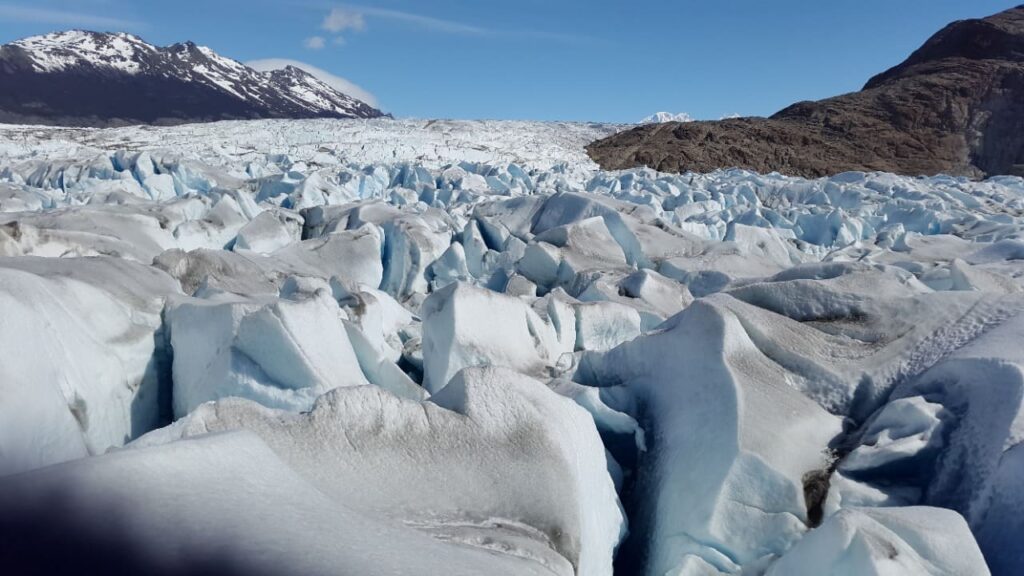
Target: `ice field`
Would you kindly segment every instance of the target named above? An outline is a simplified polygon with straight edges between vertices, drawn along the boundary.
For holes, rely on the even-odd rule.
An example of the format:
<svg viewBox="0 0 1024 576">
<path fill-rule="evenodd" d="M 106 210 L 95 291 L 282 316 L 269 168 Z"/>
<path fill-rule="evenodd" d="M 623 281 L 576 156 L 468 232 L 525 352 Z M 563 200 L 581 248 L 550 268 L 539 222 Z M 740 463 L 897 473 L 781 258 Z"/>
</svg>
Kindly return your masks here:
<svg viewBox="0 0 1024 576">
<path fill-rule="evenodd" d="M 918 574 L 1024 574 L 1024 179 L 1004 176 L 985 181 L 853 172 L 813 181 L 737 170 L 677 175 L 642 169 L 604 173 L 585 155 L 585 145 L 620 128 L 596 124 L 379 119 L 227 122 L 162 128 L 72 129 L 0 125 L 0 527 L 13 537 L 0 550 L 9 561 L 40 561 L 34 554 L 52 546 L 51 523 L 78 545 L 44 560 L 58 566 L 114 558 L 151 573 L 515 575 Z"/>
</svg>

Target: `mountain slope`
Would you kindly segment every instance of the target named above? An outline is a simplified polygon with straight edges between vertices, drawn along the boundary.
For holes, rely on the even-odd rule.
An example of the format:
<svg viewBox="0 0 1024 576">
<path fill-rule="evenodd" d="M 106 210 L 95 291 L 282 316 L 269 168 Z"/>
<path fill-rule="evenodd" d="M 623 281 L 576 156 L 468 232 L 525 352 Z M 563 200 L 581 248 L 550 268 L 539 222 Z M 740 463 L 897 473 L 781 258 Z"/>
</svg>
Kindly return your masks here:
<svg viewBox="0 0 1024 576">
<path fill-rule="evenodd" d="M 707 171 L 735 166 L 763 172 L 777 171 L 793 175 L 816 177 L 850 170 L 883 171 L 914 175 L 944 173 L 977 177 L 999 174 L 1024 174 L 1024 5 L 984 19 L 958 21 L 944 28 L 901 64 L 871 79 L 861 91 L 819 101 L 797 103 L 768 118 L 741 118 L 714 122 L 672 123 L 639 127 L 591 144 L 587 149 L 592 158 L 608 170 L 644 165 L 668 172 Z"/>
<path fill-rule="evenodd" d="M 275 118 L 365 118 L 382 116 L 381 112 L 361 101 L 340 92 L 296 67 L 262 73 L 188 41 L 163 48 L 154 46 L 133 35 L 100 33 L 74 30 L 27 38 L 0 47 L 0 122 L 84 126 L 101 126 L 135 124 L 165 124 L 232 119 Z"/>
</svg>

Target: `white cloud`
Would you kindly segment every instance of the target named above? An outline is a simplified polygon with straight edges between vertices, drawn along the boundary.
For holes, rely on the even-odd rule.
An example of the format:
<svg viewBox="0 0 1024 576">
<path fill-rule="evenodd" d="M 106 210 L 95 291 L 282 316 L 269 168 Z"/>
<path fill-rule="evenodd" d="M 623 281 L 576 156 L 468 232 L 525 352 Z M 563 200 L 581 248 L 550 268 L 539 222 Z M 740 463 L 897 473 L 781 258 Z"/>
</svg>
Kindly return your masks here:
<svg viewBox="0 0 1024 576">
<path fill-rule="evenodd" d="M 365 22 L 363 12 L 344 8 L 333 8 L 325 18 L 321 26 L 323 29 L 333 33 L 339 33 L 349 30 L 360 31 L 365 28 Z"/>
<path fill-rule="evenodd" d="M 303 43 L 306 48 L 313 50 L 318 50 L 323 49 L 326 45 L 326 41 L 324 37 L 318 36 L 311 36 L 313 37 L 306 38 Z"/>
<path fill-rule="evenodd" d="M 54 10 L 21 6 L 10 4 L 0 4 L 0 19 L 10 21 L 29 22 L 51 24 L 63 26 L 81 26 L 106 29 L 104 31 L 117 31 L 144 28 L 145 24 L 141 22 L 118 18 L 70 12 L 63 10 Z"/>
<path fill-rule="evenodd" d="M 491 35 L 494 31 L 485 28 L 418 14 L 396 10 L 370 7 L 352 7 L 345 10 L 351 13 L 358 14 L 361 22 L 363 15 L 389 20 L 403 22 L 434 31 L 447 33 L 469 35 Z"/>
<path fill-rule="evenodd" d="M 245 64 L 258 71 L 266 71 L 282 69 L 290 65 L 303 70 L 339 91 L 349 95 L 375 107 L 379 107 L 378 101 L 374 95 L 356 84 L 346 79 L 330 73 L 322 69 L 300 61 L 278 58 L 270 58 L 250 61 Z"/>
<path fill-rule="evenodd" d="M 535 30 L 513 30 L 489 28 L 400 10 L 356 5 L 346 5 L 332 8 L 321 24 L 321 28 L 336 35 L 348 31 L 364 31 L 367 19 L 376 19 L 397 22 L 434 32 L 454 35 L 488 37 L 527 38 L 560 42 L 577 43 L 591 40 L 583 36 Z M 345 44 L 344 38 L 338 35 L 334 41 L 339 44 Z"/>
</svg>

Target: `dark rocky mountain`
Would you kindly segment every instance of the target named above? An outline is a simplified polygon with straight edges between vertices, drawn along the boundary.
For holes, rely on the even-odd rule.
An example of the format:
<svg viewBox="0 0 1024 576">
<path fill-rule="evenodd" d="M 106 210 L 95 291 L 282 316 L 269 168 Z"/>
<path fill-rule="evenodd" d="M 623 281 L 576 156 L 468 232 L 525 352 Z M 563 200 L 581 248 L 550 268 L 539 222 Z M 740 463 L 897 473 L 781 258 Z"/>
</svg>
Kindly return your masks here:
<svg viewBox="0 0 1024 576">
<path fill-rule="evenodd" d="M 381 111 L 337 90 L 296 67 L 262 73 L 190 42 L 158 48 L 133 35 L 88 32 L 75 30 L 33 37 L 0 46 L 0 122 L 81 126 L 103 126 L 133 124 L 166 124 L 233 119 L 276 118 L 366 118 L 381 116 Z"/>
<path fill-rule="evenodd" d="M 706 171 L 734 167 L 815 178 L 849 170 L 884 171 L 913 175 L 951 174 L 978 177 L 1001 174 L 1024 175 L 1024 5 L 987 18 L 959 21 L 945 27 L 902 63 L 870 79 L 861 91 L 819 101 L 797 103 L 768 118 L 748 118 L 641 126 L 596 142 L 587 147 L 591 157 L 606 169 L 621 169 L 643 165 L 667 172 Z"/>
</svg>

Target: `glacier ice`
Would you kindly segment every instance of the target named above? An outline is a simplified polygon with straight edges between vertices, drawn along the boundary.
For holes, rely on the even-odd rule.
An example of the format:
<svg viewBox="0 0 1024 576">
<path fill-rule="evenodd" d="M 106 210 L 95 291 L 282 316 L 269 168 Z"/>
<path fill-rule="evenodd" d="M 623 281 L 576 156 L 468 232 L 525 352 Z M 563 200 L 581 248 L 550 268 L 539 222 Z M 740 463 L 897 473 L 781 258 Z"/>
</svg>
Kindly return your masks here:
<svg viewBox="0 0 1024 576">
<path fill-rule="evenodd" d="M 373 517 L 393 518 L 438 538 L 499 551 L 539 562 L 556 573 L 610 574 L 612 553 L 624 529 L 615 491 L 605 468 L 604 450 L 589 413 L 537 381 L 503 368 L 466 368 L 427 402 L 403 399 L 373 386 L 337 389 L 319 398 L 311 413 L 299 415 L 270 410 L 247 401 L 230 400 L 204 405 L 168 429 L 155 431 L 132 446 L 175 445 L 174 438 L 242 428 L 255 432 L 293 469 L 325 495 Z M 537 539 L 523 549 L 501 529 L 516 526 L 530 529 L 518 538 Z"/>
<path fill-rule="evenodd" d="M 813 180 L 727 169 L 705 174 L 662 174 L 649 169 L 603 172 L 585 156 L 584 145 L 623 127 L 597 124 L 381 119 L 368 121 L 260 121 L 101 130 L 0 126 L 0 498 L 16 518 L 61 506 L 46 490 L 68 491 L 78 520 L 126 506 L 130 512 L 110 536 L 154 551 L 152 561 L 187 567 L 212 540 L 245 571 L 257 557 L 268 572 L 327 572 L 340 563 L 359 572 L 559 574 L 952 573 L 1021 573 L 1023 390 L 1019 342 L 1024 332 L 1024 178 L 1000 177 L 983 181 L 854 172 Z"/>
<path fill-rule="evenodd" d="M 465 283 L 456 283 L 433 293 L 422 305 L 423 324 L 424 385 L 432 394 L 446 387 L 451 378 L 467 366 L 501 366 L 528 374 L 541 374 L 558 360 L 555 331 L 526 303 L 517 298 L 497 293 Z"/>
<path fill-rule="evenodd" d="M 165 299 L 179 292 L 176 283 L 164 272 L 122 259 L 104 257 L 56 259 L 25 257 L 0 259 L 0 347 L 3 351 L 0 373 L 0 476 L 104 452 L 169 421 L 170 382 L 166 379 L 170 352 L 161 315 Z"/>
<path fill-rule="evenodd" d="M 982 576 L 990 574 L 980 551 L 972 541 L 965 523 L 957 514 L 940 508 L 918 507 L 893 508 L 848 508 L 839 512 L 797 544 L 768 569 L 766 576 L 794 576 L 828 574 L 847 576 L 876 574 L 949 576 L 971 574 Z"/>
<path fill-rule="evenodd" d="M 357 500 L 323 492 L 314 480 L 298 471 L 253 432 L 241 431 L 195 437 L 147 449 L 126 450 L 0 480 L 0 509 L 5 532 L 18 528 L 17 545 L 2 548 L 6 566 L 31 566 L 55 574 L 88 568 L 115 572 L 213 574 L 335 574 L 339 567 L 357 574 L 422 573 L 473 576 L 484 573 L 513 576 L 527 575 L 574 574 L 569 562 L 547 551 L 534 530 L 509 523 L 453 525 L 438 538 L 425 530 L 357 507 Z M 508 546 L 488 546 L 480 534 L 501 537 Z M 55 528 L 61 529 L 59 545 L 51 536 Z M 109 541 L 120 543 L 121 548 L 109 549 Z M 59 554 L 53 553 L 53 545 L 62 547 Z"/>
<path fill-rule="evenodd" d="M 801 537 L 808 521 L 803 485 L 804 476 L 829 466 L 828 444 L 842 431 L 840 421 L 787 383 L 790 379 L 781 367 L 759 351 L 739 320 L 717 297 L 697 301 L 654 332 L 609 351 L 593 369 L 599 382 L 620 383 L 636 394 L 653 440 L 639 465 L 641 478 L 637 506 L 644 511 L 646 526 L 633 528 L 647 532 L 646 555 L 649 559 L 645 574 L 662 574 L 682 570 L 688 556 L 728 573 L 770 554 L 781 554 Z"/>
<path fill-rule="evenodd" d="M 292 243 L 301 239 L 302 221 L 301 217 L 281 210 L 276 211 L 268 210 L 259 214 L 239 229 L 232 248 L 236 250 L 244 249 L 263 254 L 269 254 Z"/>
<path fill-rule="evenodd" d="M 212 294 L 210 298 L 179 298 L 170 302 L 166 313 L 173 355 L 173 396 L 175 417 L 183 417 L 205 402 L 233 396 L 252 398 L 265 405 L 301 411 L 310 409 L 317 397 L 338 386 L 368 385 L 343 322 L 342 310 L 326 290 L 319 290 L 310 297 L 297 300 L 279 299 L 247 299 L 221 293 Z"/>
</svg>

